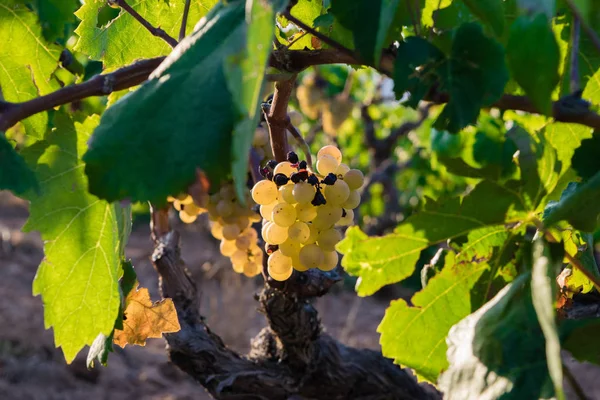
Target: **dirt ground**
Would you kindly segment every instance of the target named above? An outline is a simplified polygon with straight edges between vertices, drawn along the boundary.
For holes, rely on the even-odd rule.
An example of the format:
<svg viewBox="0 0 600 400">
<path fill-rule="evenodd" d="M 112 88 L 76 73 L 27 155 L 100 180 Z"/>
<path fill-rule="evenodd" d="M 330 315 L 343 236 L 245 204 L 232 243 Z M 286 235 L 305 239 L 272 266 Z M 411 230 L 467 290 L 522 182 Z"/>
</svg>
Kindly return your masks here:
<svg viewBox="0 0 600 400">
<path fill-rule="evenodd" d="M 27 217 L 26 204 L 4 192 L 0 192 L 0 399 L 29 400 L 69 400 L 74 399 L 97 400 L 143 399 L 162 400 L 210 399 L 202 387 L 169 363 L 165 350 L 165 342 L 161 339 L 150 339 L 145 347 L 129 346 L 110 354 L 108 367 L 97 367 L 89 372 L 85 366 L 85 349 L 71 365 L 67 366 L 60 350 L 54 347 L 52 331 L 44 329 L 41 299 L 31 295 L 31 286 L 38 265 L 43 256 L 41 239 L 37 233 L 23 234 L 20 230 Z M 177 226 L 182 234 L 183 255 L 197 282 L 202 281 L 202 311 L 213 330 L 221 336 L 226 344 L 237 351 L 244 353 L 249 349 L 249 341 L 265 324 L 263 316 L 256 312 L 256 303 L 252 296 L 260 289 L 260 279 L 250 280 L 233 272 L 227 259 L 220 255 L 215 242 L 200 222 L 189 226 Z M 326 330 L 341 341 L 352 346 L 379 349 L 378 336 L 375 330 L 383 315 L 388 302 L 371 298 L 359 298 L 352 293 L 339 288 L 329 295 L 317 300 L 316 305 Z M 135 224 L 126 253 L 133 261 L 141 286 L 147 287 L 154 299 L 158 301 L 157 277 L 150 263 L 151 246 L 148 227 L 144 224 Z M 584 364 L 579 364 L 567 359 L 567 363 L 572 369 L 590 400 L 600 400 L 600 368 Z"/>
</svg>

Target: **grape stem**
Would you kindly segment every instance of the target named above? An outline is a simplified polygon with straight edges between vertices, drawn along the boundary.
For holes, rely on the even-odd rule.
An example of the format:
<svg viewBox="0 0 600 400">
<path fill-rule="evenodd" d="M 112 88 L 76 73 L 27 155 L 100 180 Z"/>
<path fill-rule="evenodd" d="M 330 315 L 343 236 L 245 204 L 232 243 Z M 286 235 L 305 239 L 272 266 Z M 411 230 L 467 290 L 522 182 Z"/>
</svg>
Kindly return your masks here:
<svg viewBox="0 0 600 400">
<path fill-rule="evenodd" d="M 189 13 L 190 8 L 191 4 L 191 0 L 186 0 L 184 7 L 184 10 L 182 18 L 182 22 L 179 35 L 179 41 L 181 41 L 185 38 L 186 34 L 186 30 Z"/>
<path fill-rule="evenodd" d="M 567 5 L 571 10 L 575 19 L 579 21 L 582 27 L 586 34 L 590 39 L 595 47 L 600 53 L 600 38 L 595 31 L 589 24 L 585 22 L 580 11 L 575 4 L 573 0 L 566 0 Z"/>
<path fill-rule="evenodd" d="M 284 81 L 279 81 L 275 83 L 275 90 L 271 106 L 265 112 L 265 117 L 269 131 L 270 140 L 276 162 L 282 162 L 287 160 L 288 147 L 286 131 L 289 124 L 288 109 L 288 105 L 294 86 L 296 79 L 296 74 L 292 78 Z"/>
<path fill-rule="evenodd" d="M 313 169 L 312 159 L 309 146 L 300 133 L 296 127 L 290 121 L 287 129 L 294 137 L 303 151 L 306 161 L 311 170 Z M 288 119 L 289 121 L 289 116 Z"/>
</svg>

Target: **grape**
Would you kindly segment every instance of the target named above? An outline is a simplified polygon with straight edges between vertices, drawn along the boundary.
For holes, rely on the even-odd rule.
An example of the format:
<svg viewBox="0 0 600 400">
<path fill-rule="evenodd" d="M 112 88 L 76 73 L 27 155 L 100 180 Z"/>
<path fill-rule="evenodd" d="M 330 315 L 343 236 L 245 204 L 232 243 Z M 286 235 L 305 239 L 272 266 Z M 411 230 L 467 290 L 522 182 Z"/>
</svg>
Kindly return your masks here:
<svg viewBox="0 0 600 400">
<path fill-rule="evenodd" d="M 283 281 L 287 280 L 291 276 L 293 272 L 293 268 L 290 268 L 290 269 L 280 274 L 275 273 L 268 270 L 270 277 L 277 281 Z"/>
<path fill-rule="evenodd" d="M 187 213 L 184 211 L 180 211 L 179 214 L 181 221 L 187 224 L 193 223 L 197 218 L 197 214 L 191 215 Z"/>
<path fill-rule="evenodd" d="M 324 190 L 324 194 L 328 204 L 335 205 L 341 205 L 349 198 L 350 190 L 346 182 L 342 180 L 336 180 L 333 185 L 327 185 Z"/>
<path fill-rule="evenodd" d="M 217 205 L 216 209 L 218 214 L 223 217 L 229 216 L 233 213 L 234 209 L 233 203 L 231 201 L 225 200 L 221 200 Z"/>
<path fill-rule="evenodd" d="M 317 207 L 316 207 L 309 203 L 303 204 L 297 204 L 296 209 L 297 219 L 304 222 L 309 222 L 313 220 L 317 215 Z"/>
<path fill-rule="evenodd" d="M 220 196 L 222 200 L 227 200 L 232 201 L 235 197 L 235 191 L 232 185 L 225 185 L 220 188 L 219 193 Z"/>
<path fill-rule="evenodd" d="M 240 233 L 240 228 L 235 224 L 228 224 L 223 226 L 222 235 L 224 239 L 229 240 L 235 240 Z"/>
<path fill-rule="evenodd" d="M 339 220 L 336 224 L 336 225 L 341 226 L 348 226 L 354 223 L 354 211 L 351 209 L 346 209 L 346 215 Z"/>
<path fill-rule="evenodd" d="M 279 245 L 279 251 L 283 254 L 289 257 L 293 257 L 298 255 L 301 248 L 302 247 L 300 243 L 292 240 L 288 238 L 285 242 Z"/>
<path fill-rule="evenodd" d="M 318 159 L 316 165 L 317 170 L 321 175 L 325 176 L 331 173 L 335 172 L 339 164 L 335 158 L 329 155 L 324 155 Z"/>
<path fill-rule="evenodd" d="M 337 222 L 338 222 L 342 215 L 342 208 L 329 205 L 318 207 L 317 211 L 317 215 L 313 222 L 313 223 L 317 228 L 322 229 L 328 228 L 333 226 Z"/>
<path fill-rule="evenodd" d="M 310 235 L 310 229 L 307 224 L 301 221 L 297 221 L 292 225 L 288 228 L 288 235 L 289 239 L 295 241 L 299 243 L 305 243 L 308 239 Z"/>
<path fill-rule="evenodd" d="M 261 273 L 261 267 L 255 263 L 250 261 L 249 261 L 244 264 L 243 271 L 244 275 L 248 277 L 253 277 Z"/>
<path fill-rule="evenodd" d="M 237 266 L 241 266 L 242 270 L 244 265 L 248 260 L 248 256 L 246 251 L 236 250 L 231 256 L 231 261 L 234 267 Z"/>
<path fill-rule="evenodd" d="M 287 184 L 287 185 L 280 187 L 279 190 L 280 196 L 282 200 L 289 204 L 293 204 L 297 203 L 297 201 L 293 195 L 293 189 L 295 185 L 293 184 Z"/>
<path fill-rule="evenodd" d="M 277 250 L 270 255 L 268 259 L 268 264 L 269 272 L 273 272 L 277 274 L 285 273 L 288 270 L 292 268 L 292 260 L 290 257 L 286 256 L 279 250 Z"/>
<path fill-rule="evenodd" d="M 248 228 L 251 224 L 249 218 L 245 216 L 238 216 L 236 223 L 240 229 L 240 231 L 242 231 Z"/>
<path fill-rule="evenodd" d="M 345 174 L 343 179 L 348 185 L 348 187 L 352 190 L 356 190 L 363 186 L 364 180 L 364 176 L 360 170 L 355 169 L 351 169 Z"/>
<path fill-rule="evenodd" d="M 278 245 L 286 241 L 288 237 L 288 227 L 282 227 L 274 223 L 272 223 L 267 230 L 266 233 L 267 234 L 265 238 L 266 242 L 271 244 Z"/>
<path fill-rule="evenodd" d="M 223 239 L 220 243 L 220 251 L 222 255 L 229 257 L 233 255 L 237 249 L 236 245 L 236 241 L 231 241 Z"/>
<path fill-rule="evenodd" d="M 306 245 L 315 243 L 320 232 L 319 230 L 315 225 L 311 223 L 312 224 L 308 224 L 310 233 L 308 238 L 305 242 L 304 244 Z"/>
<path fill-rule="evenodd" d="M 211 232 L 212 236 L 219 240 L 223 239 L 223 227 L 218 221 L 211 224 Z"/>
<path fill-rule="evenodd" d="M 261 230 L 261 234 L 262 238 L 266 241 L 268 227 L 273 223 L 270 221 L 265 221 L 267 222 L 263 223 Z"/>
<path fill-rule="evenodd" d="M 281 162 L 274 168 L 273 175 L 275 175 L 279 173 L 283 174 L 288 177 L 292 174 L 292 173 L 297 171 L 296 168 L 292 167 L 291 163 L 287 161 L 283 161 L 285 162 Z"/>
<path fill-rule="evenodd" d="M 299 256 L 299 254 L 297 254 L 290 258 L 292 258 L 292 267 L 298 271 L 303 272 L 309 270 L 309 268 L 308 268 L 301 263 Z"/>
<path fill-rule="evenodd" d="M 248 250 L 251 244 L 251 238 L 247 236 L 241 236 L 241 235 L 236 238 L 234 243 L 237 248 L 238 249 L 244 251 Z"/>
<path fill-rule="evenodd" d="M 341 163 L 342 158 L 342 154 L 340 150 L 336 147 L 332 145 L 328 145 L 323 147 L 318 151 L 317 155 L 317 159 L 320 159 L 322 156 L 327 155 L 331 156 L 336 160 L 338 165 Z"/>
<path fill-rule="evenodd" d="M 261 205 L 260 208 L 260 214 L 265 220 L 272 221 L 272 215 L 274 207 L 278 204 L 280 204 L 276 201 L 267 205 Z"/>
<path fill-rule="evenodd" d="M 204 208 L 199 207 L 193 203 L 189 203 L 191 204 L 187 204 L 183 205 L 183 207 L 182 211 L 183 211 L 189 215 L 198 215 L 206 211 Z"/>
<path fill-rule="evenodd" d="M 335 245 L 342 239 L 342 235 L 336 228 L 331 228 L 320 232 L 317 238 L 317 242 L 319 247 L 324 251 L 331 251 L 335 250 Z"/>
<path fill-rule="evenodd" d="M 341 163 L 336 169 L 334 173 L 336 175 L 340 175 L 343 177 L 350 169 L 347 164 Z"/>
<path fill-rule="evenodd" d="M 324 259 L 323 263 L 318 266 L 319 269 L 323 271 L 330 271 L 334 269 L 337 265 L 339 257 L 337 252 L 335 251 L 325 251 L 324 254 Z"/>
<path fill-rule="evenodd" d="M 306 203 L 310 203 L 313 199 L 315 195 L 316 190 L 313 186 L 308 183 L 304 182 L 299 182 L 294 184 L 292 192 L 294 197 L 297 202 L 302 204 Z"/>
<path fill-rule="evenodd" d="M 291 123 L 295 126 L 297 126 L 301 124 L 303 119 L 302 114 L 297 111 L 293 110 L 288 113 L 288 114 Z"/>
<path fill-rule="evenodd" d="M 232 261 L 232 268 L 234 271 L 235 272 L 240 274 L 244 272 L 244 267 L 245 263 L 233 263 Z"/>
<path fill-rule="evenodd" d="M 310 244 L 303 247 L 302 248 L 299 253 L 299 259 L 302 265 L 308 268 L 315 268 L 322 264 L 324 259 L 324 254 L 322 250 L 315 244 Z"/>
<path fill-rule="evenodd" d="M 349 209 L 351 210 L 356 208 L 360 205 L 361 197 L 357 190 L 351 190 L 349 194 L 348 198 L 342 205 L 343 208 L 348 210 Z"/>
<path fill-rule="evenodd" d="M 269 180 L 261 180 L 255 184 L 252 190 L 252 198 L 257 204 L 264 205 L 270 204 L 276 201 L 278 196 L 278 190 L 276 184 Z"/>
<path fill-rule="evenodd" d="M 269 144 L 269 135 L 267 129 L 263 127 L 259 126 L 260 127 L 257 127 L 254 134 L 253 141 L 252 143 L 254 147 L 263 147 Z"/>
<path fill-rule="evenodd" d="M 245 236 L 249 238 L 251 242 L 251 244 L 256 242 L 258 238 L 258 235 L 255 229 L 249 227 L 242 231 L 240 235 Z"/>
<path fill-rule="evenodd" d="M 272 218 L 273 222 L 280 226 L 287 227 L 291 226 L 296 220 L 296 211 L 293 205 L 285 203 L 278 203 L 273 209 L 272 214 Z"/>
</svg>

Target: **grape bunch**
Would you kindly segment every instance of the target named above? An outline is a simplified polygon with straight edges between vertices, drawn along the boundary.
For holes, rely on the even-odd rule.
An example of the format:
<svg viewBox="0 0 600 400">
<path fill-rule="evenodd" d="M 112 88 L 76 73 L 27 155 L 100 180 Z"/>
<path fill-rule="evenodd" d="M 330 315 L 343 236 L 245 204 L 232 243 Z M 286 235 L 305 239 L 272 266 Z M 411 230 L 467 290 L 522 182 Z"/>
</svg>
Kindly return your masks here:
<svg viewBox="0 0 600 400">
<path fill-rule="evenodd" d="M 353 211 L 360 203 L 360 195 L 358 191 L 365 180 L 360 170 L 352 169 L 342 162 L 342 155 L 339 149 L 334 146 L 325 146 L 317 153 L 316 173 L 310 170 L 305 161 L 299 161 L 297 155 L 292 152 L 288 153 L 288 160 L 278 163 L 271 161 L 260 171 L 265 179 L 256 183 L 251 192 L 253 200 L 260 205 L 260 213 L 263 218 L 262 236 L 266 243 L 266 251 L 268 255 L 268 273 L 274 279 L 280 281 L 288 280 L 294 270 L 305 271 L 313 267 L 327 272 L 336 267 L 339 258 L 334 246 L 343 238 L 336 226 L 346 226 L 352 224 L 354 215 Z"/>
<path fill-rule="evenodd" d="M 256 152 L 260 160 L 270 159 L 273 158 L 272 148 L 270 142 L 268 129 L 262 124 L 265 124 L 261 122 L 256 129 L 253 137 L 252 146 Z"/>
<path fill-rule="evenodd" d="M 176 198 L 170 198 L 173 202 L 174 207 L 178 210 L 181 220 L 186 223 L 191 223 L 195 221 L 198 215 L 207 212 L 210 222 L 210 229 L 212 236 L 221 241 L 220 246 L 220 252 L 225 256 L 230 258 L 234 271 L 238 273 L 242 273 L 249 277 L 257 276 L 262 270 L 263 254 L 262 250 L 258 245 L 258 233 L 251 227 L 252 223 L 261 221 L 260 215 L 252 210 L 254 203 L 248 194 L 245 206 L 238 202 L 235 195 L 235 190 L 232 184 L 228 183 L 220 187 L 219 191 L 207 198 L 206 204 L 201 207 L 197 206 L 189 195 Z"/>
</svg>

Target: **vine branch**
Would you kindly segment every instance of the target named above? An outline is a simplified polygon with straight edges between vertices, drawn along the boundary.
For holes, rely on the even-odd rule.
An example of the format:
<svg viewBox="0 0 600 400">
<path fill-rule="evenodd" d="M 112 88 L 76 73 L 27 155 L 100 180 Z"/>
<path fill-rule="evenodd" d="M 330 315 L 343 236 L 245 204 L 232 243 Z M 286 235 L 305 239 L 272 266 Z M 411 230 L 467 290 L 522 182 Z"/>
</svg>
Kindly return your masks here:
<svg viewBox="0 0 600 400">
<path fill-rule="evenodd" d="M 109 3 L 117 5 L 128 13 L 142 25 L 153 35 L 162 39 L 167 43 L 173 48 L 177 46 L 178 42 L 173 38 L 165 31 L 159 27 L 155 27 L 151 24 L 134 9 L 124 0 L 109 0 Z"/>
<path fill-rule="evenodd" d="M 182 22 L 179 35 L 179 41 L 183 40 L 185 38 L 186 34 L 186 30 L 189 13 L 190 8 L 191 4 L 191 0 L 186 0 L 186 2 L 184 6 L 184 10 L 182 20 Z"/>
</svg>

